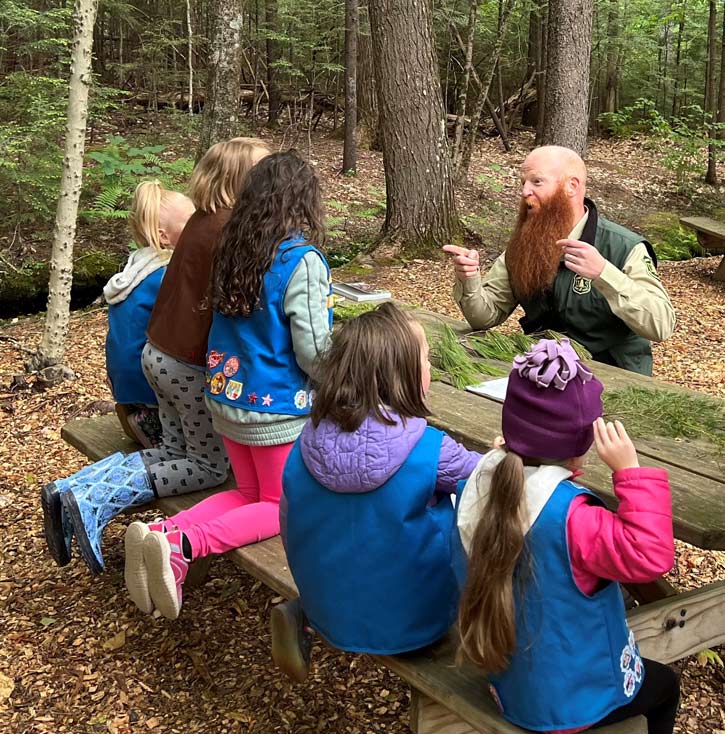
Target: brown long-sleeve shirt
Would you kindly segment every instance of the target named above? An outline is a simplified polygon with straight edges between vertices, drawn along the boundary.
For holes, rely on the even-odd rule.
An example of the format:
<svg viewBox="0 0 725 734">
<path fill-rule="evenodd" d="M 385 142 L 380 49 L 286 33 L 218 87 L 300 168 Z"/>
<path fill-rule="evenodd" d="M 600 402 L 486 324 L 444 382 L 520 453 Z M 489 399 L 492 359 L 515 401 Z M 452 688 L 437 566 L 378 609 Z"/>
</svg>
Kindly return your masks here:
<svg viewBox="0 0 725 734">
<path fill-rule="evenodd" d="M 231 209 L 219 209 L 214 213 L 196 211 L 189 220 L 180 237 L 161 284 L 147 330 L 148 340 L 161 351 L 184 362 L 201 366 L 205 365 L 207 341 L 212 319 L 212 308 L 202 308 L 202 304 L 208 293 L 213 256 L 223 228 L 231 214 Z"/>
</svg>

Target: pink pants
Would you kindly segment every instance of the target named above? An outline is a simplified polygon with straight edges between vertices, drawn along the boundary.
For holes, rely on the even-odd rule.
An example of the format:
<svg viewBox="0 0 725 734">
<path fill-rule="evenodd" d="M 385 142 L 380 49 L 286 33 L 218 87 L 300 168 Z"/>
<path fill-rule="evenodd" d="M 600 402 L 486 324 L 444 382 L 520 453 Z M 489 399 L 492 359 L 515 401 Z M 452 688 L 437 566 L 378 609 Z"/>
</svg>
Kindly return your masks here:
<svg viewBox="0 0 725 734">
<path fill-rule="evenodd" d="M 236 489 L 218 493 L 188 509 L 169 518 L 189 539 L 194 559 L 213 554 L 218 554 L 275 536 L 280 532 L 279 519 L 279 505 L 282 488 L 282 474 L 286 459 L 292 447 L 292 443 L 270 446 L 251 446 L 237 443 L 227 438 L 223 439 L 237 485 Z"/>
</svg>

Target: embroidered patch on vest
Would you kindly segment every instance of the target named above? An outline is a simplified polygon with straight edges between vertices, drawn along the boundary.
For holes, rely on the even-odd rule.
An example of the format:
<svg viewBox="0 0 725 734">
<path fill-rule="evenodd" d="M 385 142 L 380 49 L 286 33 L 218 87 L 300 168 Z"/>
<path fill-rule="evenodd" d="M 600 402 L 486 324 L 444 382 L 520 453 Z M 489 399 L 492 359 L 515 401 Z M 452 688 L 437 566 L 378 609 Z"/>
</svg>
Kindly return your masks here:
<svg viewBox="0 0 725 734">
<path fill-rule="evenodd" d="M 228 359 L 224 365 L 223 370 L 223 374 L 227 377 L 231 377 L 236 374 L 239 369 L 240 362 L 237 357 L 233 356 Z"/>
<path fill-rule="evenodd" d="M 207 364 L 209 369 L 213 369 L 219 365 L 223 361 L 225 354 L 219 352 L 215 350 L 211 350 L 208 354 L 207 359 Z"/>
<path fill-rule="evenodd" d="M 220 394 L 223 390 L 226 382 L 226 379 L 221 372 L 214 375 L 211 380 L 210 385 L 210 390 L 211 394 L 216 395 Z"/>
<path fill-rule="evenodd" d="M 650 275 L 651 275 L 658 280 L 661 280 L 659 276 L 653 261 L 649 255 L 645 255 L 643 258 L 646 268 Z"/>
<path fill-rule="evenodd" d="M 304 390 L 298 390 L 294 396 L 294 404 L 297 409 L 304 409 L 307 405 L 308 399 L 307 392 Z"/>
<path fill-rule="evenodd" d="M 574 278 L 572 286 L 572 290 L 577 294 L 582 295 L 591 292 L 591 279 L 589 279 L 577 274 Z"/>
<path fill-rule="evenodd" d="M 237 400 L 241 396 L 243 387 L 243 383 L 238 381 L 233 380 L 229 380 L 225 392 L 226 397 L 231 400 Z"/>
<path fill-rule="evenodd" d="M 620 671 L 624 674 L 623 681 L 623 689 L 624 693 L 628 698 L 633 696 L 637 683 L 641 682 L 643 674 L 643 664 L 636 645 L 633 634 L 630 629 L 628 642 L 624 647 L 620 656 Z"/>
<path fill-rule="evenodd" d="M 268 394 L 262 397 L 262 406 L 267 407 L 271 406 L 271 405 L 274 400 L 269 393 Z"/>
</svg>

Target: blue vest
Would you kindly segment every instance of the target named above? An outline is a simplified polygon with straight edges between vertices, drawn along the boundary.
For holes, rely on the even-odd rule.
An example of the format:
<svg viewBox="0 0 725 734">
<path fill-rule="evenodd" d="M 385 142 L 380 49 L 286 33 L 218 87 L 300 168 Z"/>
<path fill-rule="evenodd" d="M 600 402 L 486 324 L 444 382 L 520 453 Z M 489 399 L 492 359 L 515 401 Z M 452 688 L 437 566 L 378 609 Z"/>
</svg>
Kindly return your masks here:
<svg viewBox="0 0 725 734">
<path fill-rule="evenodd" d="M 286 545 L 288 562 L 307 615 L 313 627 L 333 646 L 343 650 L 376 654 L 394 654 L 423 647 L 442 638 L 456 618 L 459 594 L 451 562 L 450 535 L 455 513 L 448 497 L 442 497 L 437 504 L 429 506 L 436 484 L 438 462 L 443 433 L 429 426 L 398 471 L 376 490 L 364 493 L 341 493 L 331 491 L 315 480 L 307 470 L 297 441 L 288 457 L 283 476 L 283 486 L 288 505 Z"/>
<path fill-rule="evenodd" d="M 566 521 L 571 502 L 577 495 L 590 493 L 567 480 L 559 484 L 528 533 L 526 539 L 532 562 L 532 571 L 523 579 L 523 598 L 520 584 L 514 583 L 517 643 L 507 671 L 489 678 L 492 692 L 505 718 L 521 727 L 536 731 L 548 731 L 575 728 L 597 722 L 613 710 L 632 701 L 643 681 L 644 669 L 634 637 L 626 623 L 624 606 L 618 583 L 611 583 L 588 597 L 576 585 L 571 571 L 566 534 Z"/>
<path fill-rule="evenodd" d="M 117 304 L 109 305 L 108 314 L 108 329 L 105 348 L 107 373 L 112 386 L 112 393 L 116 402 L 122 404 L 136 404 L 157 405 L 157 397 L 147 382 L 142 370 L 141 356 L 146 340 L 146 331 L 160 285 L 166 268 L 162 266 L 150 274 L 138 284 L 126 299 Z"/>
<path fill-rule="evenodd" d="M 287 287 L 294 270 L 307 252 L 316 252 L 327 265 L 324 255 L 298 235 L 280 244 L 270 269 L 265 273 L 258 307 L 248 316 L 227 316 L 214 312 L 208 340 L 206 393 L 211 399 L 239 409 L 295 416 L 303 416 L 309 414 L 314 393 L 310 388 L 308 376 L 299 368 L 294 353 L 289 320 L 284 311 L 284 300 Z M 331 302 L 328 297 L 328 314 L 330 325 L 332 321 Z"/>
</svg>

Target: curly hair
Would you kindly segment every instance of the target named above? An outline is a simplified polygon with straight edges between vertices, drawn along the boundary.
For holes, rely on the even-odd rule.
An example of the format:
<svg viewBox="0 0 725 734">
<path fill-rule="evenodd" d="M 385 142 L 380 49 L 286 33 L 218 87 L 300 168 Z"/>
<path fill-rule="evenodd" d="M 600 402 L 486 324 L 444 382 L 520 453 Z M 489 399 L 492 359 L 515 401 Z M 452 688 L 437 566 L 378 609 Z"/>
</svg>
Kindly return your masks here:
<svg viewBox="0 0 725 734">
<path fill-rule="evenodd" d="M 280 243 L 300 232 L 313 244 L 321 244 L 324 239 L 324 227 L 320 183 L 312 167 L 293 151 L 270 154 L 252 168 L 235 204 L 230 218 L 224 228 L 214 258 L 211 283 L 211 305 L 214 310 L 226 316 L 249 315 L 258 305 L 265 274 L 271 266 Z"/>
</svg>

